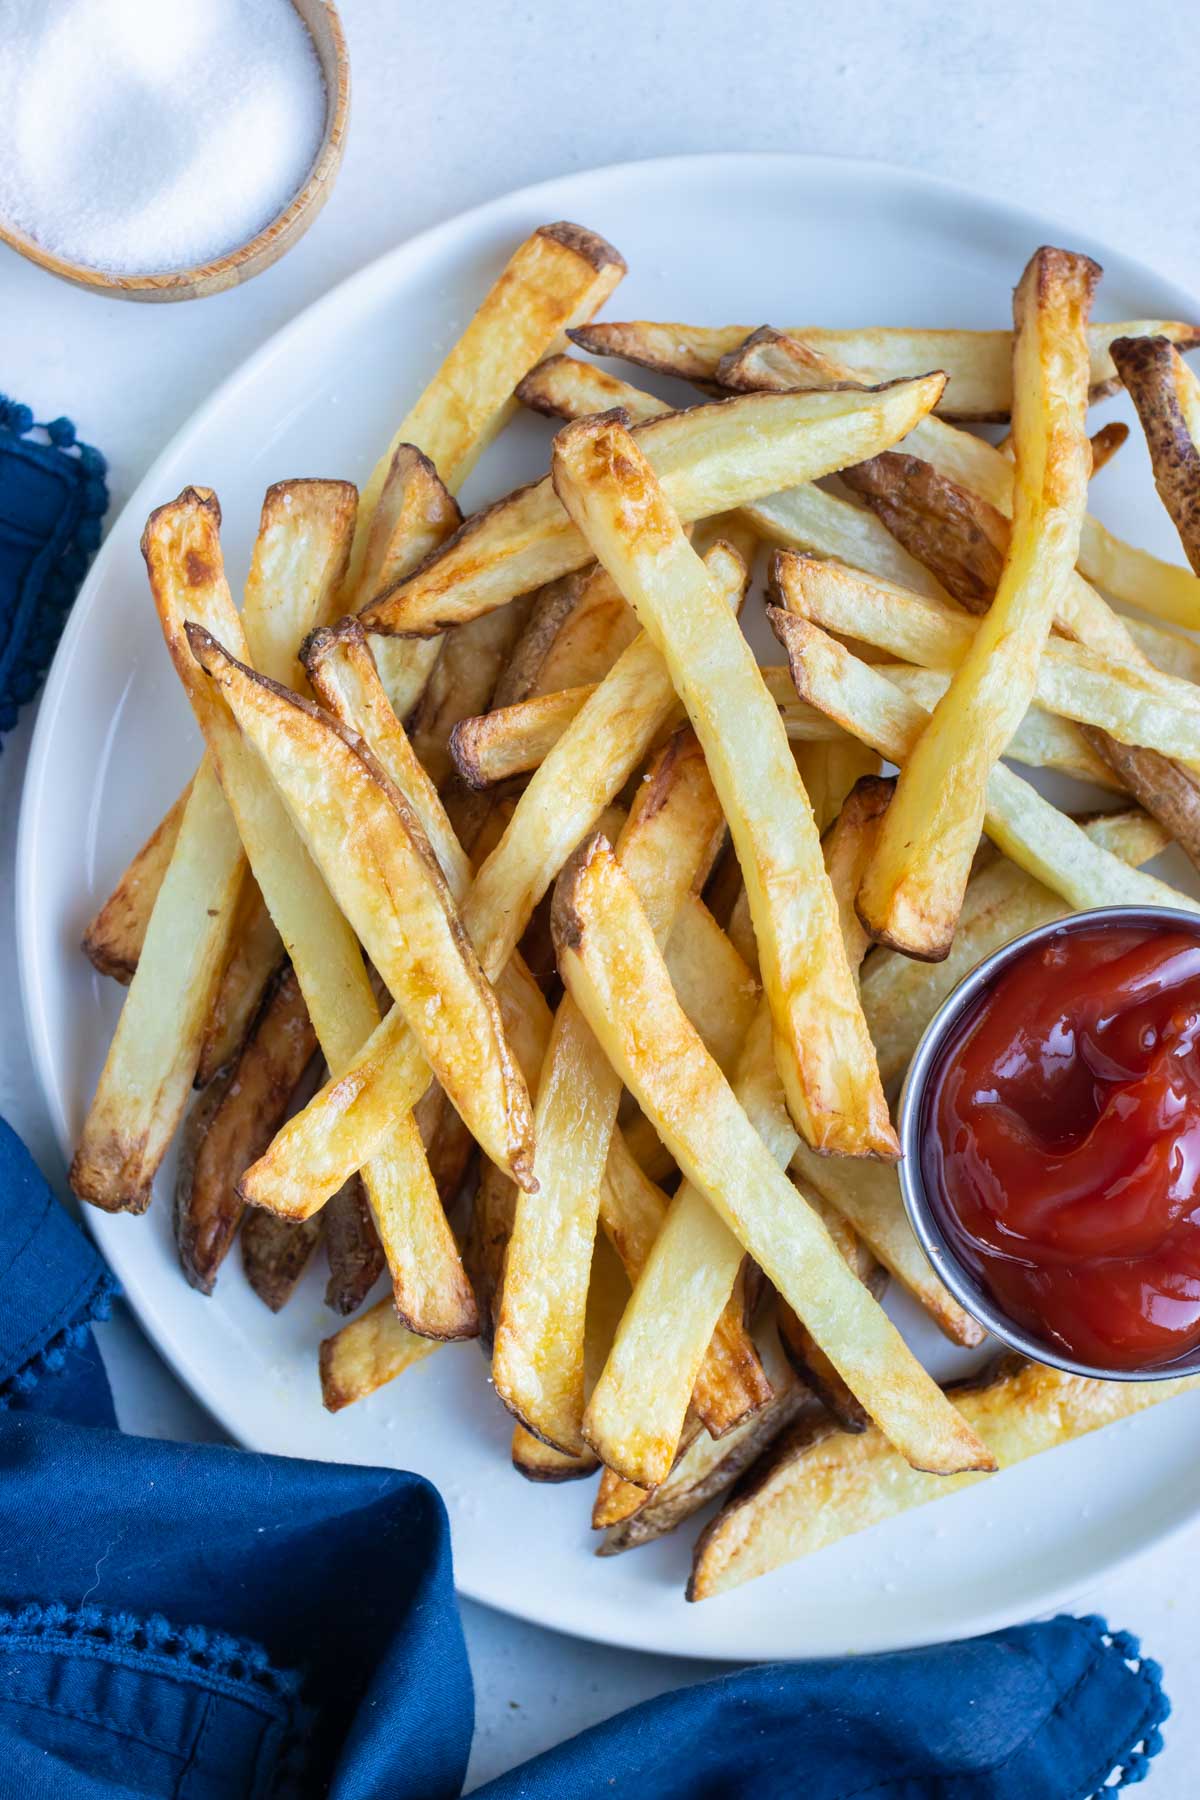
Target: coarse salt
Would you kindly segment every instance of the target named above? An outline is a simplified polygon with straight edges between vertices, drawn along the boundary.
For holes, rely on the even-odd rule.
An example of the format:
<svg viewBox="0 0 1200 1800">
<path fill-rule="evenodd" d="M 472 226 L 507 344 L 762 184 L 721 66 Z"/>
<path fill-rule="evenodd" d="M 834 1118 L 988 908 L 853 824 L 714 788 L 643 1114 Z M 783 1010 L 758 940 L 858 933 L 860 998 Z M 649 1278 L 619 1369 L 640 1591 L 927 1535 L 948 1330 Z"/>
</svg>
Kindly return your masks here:
<svg viewBox="0 0 1200 1800">
<path fill-rule="evenodd" d="M 290 0 L 0 0 L 0 218 L 55 255 L 112 273 L 164 273 L 206 263 L 240 246 L 270 223 L 298 192 L 315 159 L 324 129 L 326 101 L 323 77 L 311 38 Z"/>
</svg>

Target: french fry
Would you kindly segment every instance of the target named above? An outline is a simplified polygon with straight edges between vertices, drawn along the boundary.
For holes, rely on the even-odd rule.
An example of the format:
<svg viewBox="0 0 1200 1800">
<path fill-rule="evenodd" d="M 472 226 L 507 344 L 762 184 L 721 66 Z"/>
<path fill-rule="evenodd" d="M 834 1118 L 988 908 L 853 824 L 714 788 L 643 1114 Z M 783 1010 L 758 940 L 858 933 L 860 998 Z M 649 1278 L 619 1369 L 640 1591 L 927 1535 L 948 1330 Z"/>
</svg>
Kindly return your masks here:
<svg viewBox="0 0 1200 1800">
<path fill-rule="evenodd" d="M 535 1120 L 537 1193 L 518 1191 L 493 1358 L 493 1379 L 499 1396 L 529 1430 L 563 1452 L 578 1456 L 584 1449 L 581 1427 L 584 1399 L 584 1316 L 602 1180 L 621 1095 L 621 1082 L 568 995 L 560 1004 L 538 1092 Z M 659 943 L 665 943 L 682 902 L 706 871 L 724 824 L 698 741 L 689 730 L 672 737 L 640 785 L 616 850 L 654 924 Z"/>
<path fill-rule="evenodd" d="M 1022 868 L 1061 895 L 1073 911 L 1109 905 L 1180 906 L 1196 910 L 1196 903 L 1178 890 L 1122 863 L 1002 764 L 993 767 L 988 784 L 984 826 L 991 840 Z M 770 607 L 769 620 L 787 651 L 799 696 L 827 713 L 889 760 L 902 766 L 928 715 L 877 670 L 853 657 L 844 647 L 799 616 Z"/>
<path fill-rule="evenodd" d="M 369 595 L 363 585 L 375 516 L 398 445 L 412 444 L 428 458 L 451 493 L 456 492 L 485 448 L 500 431 L 514 408 L 513 391 L 524 374 L 561 340 L 561 333 L 573 324 L 585 322 L 616 288 L 626 270 L 622 257 L 605 239 L 575 224 L 560 222 L 540 227 L 518 247 L 480 305 L 470 323 L 401 425 L 363 488 L 351 561 L 345 587 L 346 611 L 359 611 Z"/>
<path fill-rule="evenodd" d="M 519 602 L 478 618 L 447 634 L 424 690 L 406 724 L 415 752 L 436 786 L 441 787 L 453 768 L 449 741 L 460 719 L 474 714 L 487 705 L 497 681 L 508 662 L 524 626 L 527 610 L 524 602 Z M 389 641 L 376 636 L 373 642 L 383 644 Z"/>
<path fill-rule="evenodd" d="M 795 1375 L 845 1430 L 855 1432 L 867 1429 L 870 1418 L 809 1330 L 786 1303 L 780 1302 L 777 1308 L 777 1324 L 781 1347 Z M 878 1302 L 887 1286 L 887 1273 L 841 1214 L 816 1194 L 805 1197 L 821 1219 L 836 1246 L 860 1281 Z"/>
<path fill-rule="evenodd" d="M 943 1480 L 908 1468 L 878 1430 L 872 1428 L 857 1436 L 840 1431 L 830 1419 L 809 1415 L 772 1449 L 700 1537 L 695 1548 L 688 1599 L 704 1600 L 911 1508 L 954 1493 L 977 1478 L 966 1471 Z M 952 1392 L 951 1398 L 967 1425 L 987 1441 L 1003 1469 L 1193 1388 L 1200 1377 L 1141 1382 L 1109 1382 L 1084 1378 L 1010 1358 L 979 1382 Z"/>
<path fill-rule="evenodd" d="M 462 513 L 428 457 L 411 444 L 399 443 L 393 452 L 377 502 L 365 526 L 366 544 L 359 588 L 365 594 L 406 578 L 462 524 Z M 414 641 L 377 638 L 373 646 L 381 680 L 394 710 L 401 719 L 406 719 L 419 702 L 444 645 L 437 639 Z"/>
<path fill-rule="evenodd" d="M 610 1557 L 665 1536 L 726 1490 L 750 1468 L 804 1408 L 814 1405 L 796 1381 L 778 1377 L 774 1398 L 724 1438 L 714 1440 L 706 1431 L 698 1435 L 664 1482 L 621 1520 L 612 1522 L 595 1554 Z"/>
<path fill-rule="evenodd" d="M 200 618 L 241 649 L 244 642 L 222 573 L 216 515 L 211 505 L 187 489 L 177 502 L 153 515 L 145 539 L 152 589 L 168 647 L 205 735 L 257 880 L 287 947 L 325 1058 L 337 1076 L 378 1023 L 378 1010 L 357 941 L 321 879 L 253 749 L 242 736 L 214 684 L 205 678 L 187 646 L 186 624 Z M 427 1166 L 417 1127 L 405 1110 L 392 1116 L 367 1175 L 368 1190 L 392 1274 L 396 1300 L 407 1322 L 439 1336 L 471 1335 L 477 1327 L 473 1299 Z M 261 1228 L 258 1237 L 269 1252 L 277 1245 L 304 1243 Z M 263 1253 L 262 1266 L 271 1269 L 271 1254 Z"/>
<path fill-rule="evenodd" d="M 219 1269 L 240 1224 L 244 1208 L 236 1188 L 242 1172 L 266 1146 L 286 1116 L 296 1089 L 318 1047 L 299 987 L 290 967 L 281 972 L 273 992 L 266 996 L 249 1035 L 226 1080 L 199 1101 L 188 1121 L 175 1189 L 174 1230 L 181 1266 L 191 1286 L 211 1294 Z"/>
<path fill-rule="evenodd" d="M 944 418 L 980 422 L 1008 420 L 1013 405 L 1012 334 L 1006 331 L 932 330 L 896 328 L 841 330 L 802 326 L 787 328 L 787 334 L 823 356 L 854 369 L 861 380 L 876 383 L 932 368 L 943 369 L 949 379 L 936 411 Z M 674 323 L 606 322 L 572 329 L 567 335 L 579 347 L 595 355 L 617 358 L 694 381 L 713 382 L 722 358 L 738 350 L 754 328 L 741 325 L 707 328 Z M 1109 350 L 1115 338 L 1162 334 L 1186 350 L 1200 343 L 1200 331 L 1185 323 L 1141 320 L 1117 324 L 1090 324 L 1087 329 L 1089 398 L 1096 401 L 1120 385 Z"/>
<path fill-rule="evenodd" d="M 553 1484 L 588 1478 L 601 1466 L 595 1454 L 586 1450 L 576 1455 L 566 1454 L 543 1442 L 519 1424 L 513 1430 L 511 1457 L 514 1470 L 528 1481 Z"/>
<path fill-rule="evenodd" d="M 334 1413 L 377 1390 L 441 1347 L 437 1339 L 417 1335 L 407 1330 L 397 1316 L 390 1298 L 384 1298 L 320 1343 L 319 1372 L 323 1406 Z M 285 1226 L 289 1223 L 264 1213 L 258 1216 L 276 1226 Z"/>
<path fill-rule="evenodd" d="M 1031 259 L 1014 299 L 1014 446 L 1016 451 L 1013 530 L 997 593 L 944 696 L 910 752 L 858 897 L 859 914 L 872 937 L 932 961 L 947 955 L 983 821 L 989 769 L 998 761 L 1034 694 L 1041 651 L 1053 621 L 1056 598 L 1076 561 L 1090 465 L 1085 428 L 1088 377 L 1085 330 L 1098 268 L 1085 258 L 1044 248 Z"/>
<path fill-rule="evenodd" d="M 486 1152 L 511 1174 L 527 1177 L 532 1151 L 532 1111 L 525 1086 L 505 1037 L 495 996 L 460 922 L 444 878 L 415 814 L 367 752 L 326 714 L 257 675 L 231 655 L 202 626 L 190 624 L 187 637 L 194 655 L 223 695 L 247 741 L 254 746 L 333 895 L 397 1001 L 445 1091 Z"/>
<path fill-rule="evenodd" d="M 79 1196 L 107 1210 L 145 1210 L 153 1177 L 182 1114 L 201 1055 L 206 1025 L 225 965 L 246 869 L 238 834 L 212 767 L 202 765 L 192 787 L 139 957 L 140 979 L 134 976 L 72 1164 L 72 1184 Z M 299 638 L 314 621 L 312 614 L 330 604 L 345 566 L 354 506 L 354 488 L 339 482 L 281 483 L 267 491 L 246 590 L 244 628 L 261 662 L 291 674 Z"/>
<path fill-rule="evenodd" d="M 1034 706 L 1027 712 L 1010 741 L 1006 754 L 1007 760 L 1059 772 L 1123 795 L 1128 791 L 1113 766 L 1088 742 L 1087 729 Z M 950 677 L 947 671 L 927 670 L 910 665 L 890 663 L 881 666 L 892 683 L 929 713 L 948 688 Z"/>
<path fill-rule="evenodd" d="M 486 973 L 496 976 L 509 959 L 536 906 L 568 855 L 638 766 L 676 703 L 663 659 L 642 634 L 625 652 L 536 772 L 480 870 L 463 906 L 463 921 Z M 255 1204 L 293 1215 L 311 1211 L 370 1157 L 398 1110 L 414 1104 L 424 1085 L 424 1068 L 402 1019 L 393 1013 L 383 1022 L 353 1066 L 283 1129 L 266 1155 L 243 1178 L 243 1194 Z M 747 572 L 739 559 L 721 545 L 709 553 L 708 566 L 729 602 L 739 601 Z"/>
<path fill-rule="evenodd" d="M 954 943 L 948 958 L 937 964 L 919 962 L 883 948 L 875 951 L 864 964 L 860 985 L 863 1008 L 877 1049 L 882 1079 L 887 1085 L 901 1077 L 923 1031 L 942 1001 L 971 969 L 1005 943 L 1066 913 L 1062 898 L 1004 858 L 997 860 L 974 876 L 969 882 Z M 1104 815 L 1082 825 L 1087 836 L 1134 866 L 1151 861 L 1170 841 L 1162 827 L 1146 814 L 1134 810 Z"/>
<path fill-rule="evenodd" d="M 1002 514 L 916 459 L 882 457 L 858 470 L 859 477 L 872 468 L 870 504 L 884 507 L 889 525 L 914 552 L 929 560 L 949 590 L 972 612 L 986 610 L 998 580 L 1009 529 Z M 1194 863 L 1200 864 L 1200 786 L 1189 771 L 1149 750 L 1123 745 L 1097 728 L 1080 727 L 1087 745 L 1107 763 L 1122 785 L 1171 832 Z M 1060 627 L 1098 653 L 1139 666 L 1179 659 L 1162 630 L 1129 625 L 1109 610 L 1086 585 L 1076 581 L 1066 598 L 1060 596 Z M 1175 672 L 1192 679 L 1187 658 Z"/>
<path fill-rule="evenodd" d="M 190 791 L 190 784 L 130 861 L 112 893 L 86 927 L 81 947 L 97 971 L 127 985 L 135 972 L 158 891 L 169 867 Z"/>
<path fill-rule="evenodd" d="M 324 1302 L 333 1311 L 346 1315 L 356 1312 L 386 1268 L 386 1257 L 376 1230 L 362 1180 L 357 1176 L 327 1203 L 324 1238 L 329 1273 Z"/>
<path fill-rule="evenodd" d="M 1047 641 L 1035 674 L 1035 704 L 1064 717 L 1100 728 L 1124 744 L 1147 747 L 1200 764 L 1200 688 L 1145 665 L 1110 662 L 1074 642 L 1053 637 Z M 864 580 L 853 573 L 784 552 L 777 554 L 773 566 L 774 584 L 790 610 L 802 613 L 828 631 L 874 644 L 907 661 L 938 669 L 957 669 L 970 651 L 979 627 L 962 613 L 889 585 Z"/>
<path fill-rule="evenodd" d="M 1178 532 L 1183 549 L 1193 570 L 1200 574 L 1200 386 L 1167 337 L 1155 336 L 1142 338 L 1128 337 L 1117 340 L 1112 347 L 1113 359 L 1123 383 L 1135 404 L 1146 438 L 1158 493 Z M 1200 617 L 1194 608 L 1190 617 L 1179 617 L 1178 622 L 1195 627 Z"/>
<path fill-rule="evenodd" d="M 793 1189 L 678 1006 L 632 886 L 604 839 L 592 839 L 569 862 L 556 888 L 554 927 L 564 981 L 625 1082 L 660 1131 L 688 1178 L 697 1185 L 805 1323 L 840 1373 L 892 1441 L 919 1467 L 944 1471 L 995 1466 L 986 1448 L 961 1422 L 837 1251 L 818 1218 Z"/>
<path fill-rule="evenodd" d="M 291 1297 L 324 1233 L 325 1221 L 320 1214 L 305 1220 L 289 1220 L 251 1209 L 246 1214 L 239 1237 L 244 1273 L 253 1291 L 272 1312 L 279 1312 Z"/>
<path fill-rule="evenodd" d="M 71 1164 L 70 1183 L 78 1197 L 107 1211 L 143 1212 L 150 1202 L 152 1181 L 185 1108 L 200 1055 L 204 1031 L 225 962 L 229 930 L 235 916 L 245 870 L 238 833 L 211 765 L 203 764 L 193 782 L 167 873 L 161 885 L 135 973 Z"/>
<path fill-rule="evenodd" d="M 756 976 L 698 896 L 686 895 L 677 912 L 666 947 L 666 963 L 676 996 L 711 1056 L 727 1076 L 733 1068 L 760 1001 L 760 989 Z"/>
<path fill-rule="evenodd" d="M 1088 514 L 1081 525 L 1077 567 L 1079 576 L 1100 586 L 1115 598 L 1188 625 L 1200 618 L 1200 585 L 1188 572 L 1121 541 Z M 1013 465 L 1009 458 L 985 439 L 929 416 L 916 425 L 903 444 L 906 454 L 924 459 L 947 478 L 969 489 L 1008 518 L 1013 511 Z M 793 391 L 857 379 L 856 372 L 769 328 L 763 328 L 718 366 L 721 385 L 735 392 Z M 1128 433 L 1119 426 L 1105 429 L 1092 444 L 1090 474 L 1094 474 Z M 1133 344 L 1156 341 L 1132 339 Z"/>
<path fill-rule="evenodd" d="M 244 881 L 231 934 L 231 948 L 205 1029 L 195 1080 L 196 1087 L 202 1088 L 238 1054 L 271 980 L 286 957 L 282 941 L 254 881 Z"/>
<path fill-rule="evenodd" d="M 837 925 L 836 909 L 823 866 L 816 827 L 778 715 L 745 640 L 710 582 L 645 458 L 617 418 L 602 416 L 567 426 L 554 442 L 553 477 L 560 496 L 603 565 L 609 569 L 662 654 L 704 749 L 746 879 L 764 977 L 779 1040 L 777 1051 L 790 1111 L 807 1140 L 821 1151 L 894 1156 L 896 1143 Z"/>
<path fill-rule="evenodd" d="M 934 404 L 942 384 L 940 375 L 929 375 L 875 392 L 753 395 L 668 415 L 635 428 L 642 452 L 661 480 L 668 499 L 685 521 L 710 516 L 817 477 L 882 450 L 902 436 Z M 427 635 L 477 616 L 578 568 L 588 560 L 588 547 L 565 513 L 547 479 L 504 500 L 468 522 L 416 576 L 372 602 L 363 617 L 370 630 L 400 635 Z"/>
</svg>

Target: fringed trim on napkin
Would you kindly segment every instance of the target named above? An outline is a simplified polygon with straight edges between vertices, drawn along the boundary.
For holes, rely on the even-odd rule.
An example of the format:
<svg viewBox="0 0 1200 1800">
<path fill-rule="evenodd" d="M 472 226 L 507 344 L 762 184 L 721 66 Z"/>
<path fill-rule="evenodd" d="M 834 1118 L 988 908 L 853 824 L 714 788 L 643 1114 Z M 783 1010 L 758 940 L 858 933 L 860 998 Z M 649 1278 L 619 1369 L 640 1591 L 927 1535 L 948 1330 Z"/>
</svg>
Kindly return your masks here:
<svg viewBox="0 0 1200 1800">
<path fill-rule="evenodd" d="M 1145 1779 L 1149 1772 L 1151 1761 L 1164 1746 L 1160 1727 L 1170 1714 L 1171 1704 L 1162 1687 L 1162 1667 L 1155 1660 L 1143 1656 L 1138 1638 L 1125 1631 L 1112 1632 L 1103 1618 L 1094 1615 L 1079 1621 L 1095 1642 L 1098 1653 L 1114 1653 L 1122 1659 L 1131 1673 L 1138 1678 L 1144 1692 L 1145 1704 L 1143 1715 L 1127 1747 L 1114 1762 L 1108 1762 L 1090 1778 L 1086 1793 L 1094 1800 Z"/>
<path fill-rule="evenodd" d="M 19 708 L 34 698 L 48 669 L 69 612 L 100 539 L 101 522 L 109 504 L 105 458 L 95 447 L 78 442 L 74 423 L 64 416 L 39 425 L 29 407 L 0 394 L 0 444 L 5 433 L 22 440 L 42 432 L 47 444 L 35 443 L 34 452 L 44 458 L 49 448 L 78 463 L 80 476 L 74 528 L 40 581 L 36 593 L 25 592 L 9 634 L 0 634 L 0 735 L 13 728 Z"/>
<path fill-rule="evenodd" d="M 63 1326 L 18 1370 L 0 1385 L 0 1411 L 9 1410 L 16 1399 L 30 1393 L 45 1375 L 58 1372 L 63 1368 L 68 1352 L 83 1348 L 92 1325 L 110 1317 L 112 1300 L 120 1295 L 119 1285 L 107 1270 L 100 1270 L 73 1318 Z"/>
<path fill-rule="evenodd" d="M 260 1644 L 199 1625 L 176 1627 L 160 1615 L 139 1616 L 90 1605 L 40 1604 L 32 1602 L 15 1609 L 0 1609 L 0 1646 L 69 1654 L 194 1681 L 209 1689 L 254 1704 L 280 1727 L 271 1792 L 279 1800 L 290 1800 L 304 1792 L 308 1741 L 315 1714 L 300 1698 L 302 1678 L 297 1671 L 278 1669 Z"/>
</svg>

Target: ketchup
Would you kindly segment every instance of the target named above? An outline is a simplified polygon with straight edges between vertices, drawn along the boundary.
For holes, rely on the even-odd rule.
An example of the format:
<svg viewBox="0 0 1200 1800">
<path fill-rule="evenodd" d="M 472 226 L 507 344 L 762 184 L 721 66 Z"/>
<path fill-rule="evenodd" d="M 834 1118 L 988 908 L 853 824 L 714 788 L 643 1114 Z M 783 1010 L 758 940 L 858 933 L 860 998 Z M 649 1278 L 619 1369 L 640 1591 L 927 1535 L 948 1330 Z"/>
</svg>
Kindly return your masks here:
<svg viewBox="0 0 1200 1800">
<path fill-rule="evenodd" d="M 1086 1365 L 1130 1370 L 1165 1363 L 1200 1342 L 1200 920 L 1195 934 L 1174 924 L 1066 928 L 1018 955 L 947 1036 L 923 1094 L 920 1155 L 925 1190 L 949 1246 L 1009 1319 Z"/>
</svg>

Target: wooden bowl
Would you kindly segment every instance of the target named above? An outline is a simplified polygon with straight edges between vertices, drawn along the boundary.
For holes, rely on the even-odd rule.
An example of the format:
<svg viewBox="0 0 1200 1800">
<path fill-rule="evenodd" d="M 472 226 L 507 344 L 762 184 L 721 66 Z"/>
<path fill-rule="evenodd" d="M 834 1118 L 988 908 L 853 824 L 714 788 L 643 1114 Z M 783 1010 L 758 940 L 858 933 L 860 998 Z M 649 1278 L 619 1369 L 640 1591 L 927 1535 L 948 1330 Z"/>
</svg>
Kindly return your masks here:
<svg viewBox="0 0 1200 1800">
<path fill-rule="evenodd" d="M 218 293 L 243 283 L 273 264 L 303 236 L 327 200 L 342 161 L 350 99 L 349 61 L 340 17 L 332 0 L 290 0 L 313 40 L 326 87 L 326 116 L 322 141 L 303 185 L 280 214 L 249 241 L 224 256 L 192 268 L 157 274 L 112 274 L 53 255 L 22 232 L 0 222 L 0 240 L 40 267 L 72 284 L 112 298 L 146 302 L 180 301 Z"/>
</svg>

